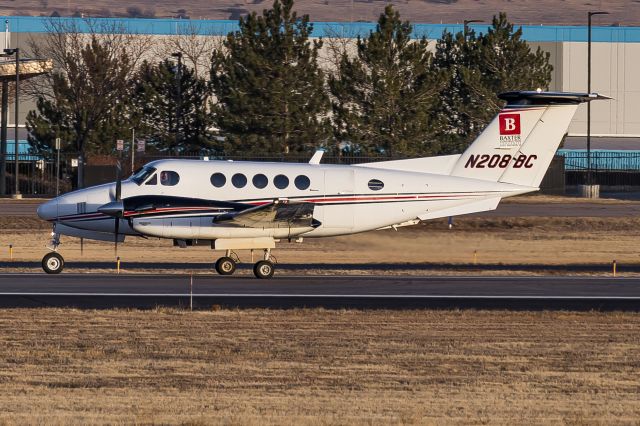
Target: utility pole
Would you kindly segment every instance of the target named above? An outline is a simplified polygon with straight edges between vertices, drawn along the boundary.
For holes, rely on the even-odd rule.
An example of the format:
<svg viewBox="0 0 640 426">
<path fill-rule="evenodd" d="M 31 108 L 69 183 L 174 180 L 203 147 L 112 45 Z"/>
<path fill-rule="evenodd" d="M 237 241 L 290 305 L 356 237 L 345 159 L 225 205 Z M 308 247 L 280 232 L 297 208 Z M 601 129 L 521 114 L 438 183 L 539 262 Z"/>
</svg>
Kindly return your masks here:
<svg viewBox="0 0 640 426">
<path fill-rule="evenodd" d="M 0 196 L 6 195 L 6 165 L 7 143 L 7 132 L 8 110 L 8 101 L 9 83 L 7 79 L 2 80 L 1 108 L 0 125 Z M 9 20 L 5 20 L 5 44 L 4 49 L 9 49 L 9 39 L 10 35 L 9 30 Z M 9 55 L 2 54 L 3 57 Z"/>
<path fill-rule="evenodd" d="M 474 23 L 481 23 L 485 21 L 473 19 L 475 20 L 464 20 L 463 23 L 463 34 L 465 41 L 467 38 L 467 37 L 469 30 L 469 24 Z"/>
<path fill-rule="evenodd" d="M 177 97 L 176 110 L 176 121 L 175 146 L 176 150 L 177 150 L 181 141 L 180 133 L 181 129 L 180 125 L 182 116 L 182 95 L 181 90 L 182 68 L 182 52 L 176 52 L 171 54 L 172 57 L 176 57 L 178 61 L 178 64 L 176 76 L 177 83 L 176 86 Z"/>
<path fill-rule="evenodd" d="M 7 131 L 8 109 L 8 100 L 9 84 L 7 80 L 3 78 L 2 85 L 1 105 L 0 128 L 0 196 L 6 195 L 6 165 L 7 143 Z"/>
<path fill-rule="evenodd" d="M 592 31 L 592 16 L 597 15 L 608 15 L 608 12 L 601 11 L 591 12 L 588 12 L 588 46 L 587 59 L 588 63 L 587 76 L 587 93 L 591 94 L 591 61 Z M 593 185 L 592 175 L 591 152 L 591 103 L 587 101 L 587 185 Z"/>
<path fill-rule="evenodd" d="M 131 151 L 131 174 L 133 174 L 135 165 L 135 128 L 132 128 L 132 132 Z"/>
<path fill-rule="evenodd" d="M 19 84 L 20 80 L 19 61 L 19 48 L 12 49 L 4 49 L 5 56 L 15 55 L 15 93 L 14 140 L 14 168 L 15 166 L 14 175 L 14 190 L 11 198 L 20 199 L 21 195 L 19 191 L 19 137 L 18 133 L 19 111 Z"/>
<path fill-rule="evenodd" d="M 59 190 L 60 168 L 60 159 L 61 139 L 58 137 L 56 137 L 55 142 L 55 148 L 57 153 L 56 160 L 56 198 L 59 194 Z"/>
</svg>

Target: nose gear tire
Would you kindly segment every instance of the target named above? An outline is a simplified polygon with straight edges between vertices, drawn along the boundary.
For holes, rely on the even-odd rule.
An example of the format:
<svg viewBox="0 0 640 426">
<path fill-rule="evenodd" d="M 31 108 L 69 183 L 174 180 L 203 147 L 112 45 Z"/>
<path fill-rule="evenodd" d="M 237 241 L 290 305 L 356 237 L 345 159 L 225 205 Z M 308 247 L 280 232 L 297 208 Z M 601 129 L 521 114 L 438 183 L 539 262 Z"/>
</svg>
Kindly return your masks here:
<svg viewBox="0 0 640 426">
<path fill-rule="evenodd" d="M 64 268 L 64 260 L 62 256 L 56 252 L 52 252 L 44 256 L 42 260 L 42 267 L 45 272 L 49 274 L 59 274 Z"/>
</svg>

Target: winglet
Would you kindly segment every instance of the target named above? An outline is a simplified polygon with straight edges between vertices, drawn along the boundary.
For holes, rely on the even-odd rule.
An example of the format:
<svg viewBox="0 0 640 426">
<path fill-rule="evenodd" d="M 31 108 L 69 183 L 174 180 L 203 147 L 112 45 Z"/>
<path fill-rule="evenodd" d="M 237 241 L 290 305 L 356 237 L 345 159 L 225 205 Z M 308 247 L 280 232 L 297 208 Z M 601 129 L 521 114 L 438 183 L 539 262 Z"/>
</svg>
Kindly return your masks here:
<svg viewBox="0 0 640 426">
<path fill-rule="evenodd" d="M 309 164 L 320 164 L 320 162 L 322 158 L 325 151 L 323 150 L 325 149 L 318 149 L 314 154 L 311 159 L 310 158 Z"/>
</svg>

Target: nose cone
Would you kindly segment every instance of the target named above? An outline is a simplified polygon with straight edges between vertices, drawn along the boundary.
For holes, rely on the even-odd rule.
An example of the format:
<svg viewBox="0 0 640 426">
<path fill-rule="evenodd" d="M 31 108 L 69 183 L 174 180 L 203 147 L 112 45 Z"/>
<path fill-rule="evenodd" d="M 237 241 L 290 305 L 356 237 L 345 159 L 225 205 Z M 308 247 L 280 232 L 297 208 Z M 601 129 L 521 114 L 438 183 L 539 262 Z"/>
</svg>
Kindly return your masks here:
<svg viewBox="0 0 640 426">
<path fill-rule="evenodd" d="M 58 200 L 54 199 L 40 205 L 37 209 L 37 214 L 41 219 L 49 221 L 56 219 L 57 213 L 57 206 Z"/>
</svg>

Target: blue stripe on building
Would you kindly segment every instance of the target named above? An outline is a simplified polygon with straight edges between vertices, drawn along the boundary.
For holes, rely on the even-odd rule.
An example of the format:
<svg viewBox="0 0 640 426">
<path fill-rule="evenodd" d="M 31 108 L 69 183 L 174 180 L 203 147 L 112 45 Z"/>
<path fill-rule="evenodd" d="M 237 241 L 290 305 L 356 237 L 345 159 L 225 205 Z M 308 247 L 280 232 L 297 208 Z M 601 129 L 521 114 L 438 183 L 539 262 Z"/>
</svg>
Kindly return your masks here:
<svg viewBox="0 0 640 426">
<path fill-rule="evenodd" d="M 160 19 L 108 18 L 91 18 L 91 22 L 98 28 L 122 28 L 131 33 L 158 35 L 169 35 L 193 32 L 194 29 L 204 35 L 222 35 L 238 30 L 238 21 L 226 20 L 194 20 Z M 587 26 L 548 26 L 522 25 L 523 39 L 532 42 L 587 42 Z M 11 32 L 24 33 L 46 33 L 52 19 L 68 25 L 73 25 L 81 32 L 90 32 L 86 19 L 77 18 L 20 17 L 9 16 L 0 18 L 9 22 Z M 312 37 L 348 37 L 365 36 L 375 29 L 376 23 L 360 22 L 314 22 Z M 593 27 L 592 34 L 594 42 L 611 42 L 634 43 L 640 42 L 640 27 Z M 415 38 L 425 37 L 433 39 L 438 38 L 444 31 L 455 32 L 463 31 L 463 24 L 427 24 L 415 23 L 413 34 Z M 487 32 L 488 25 L 469 25 L 477 32 Z"/>
</svg>

